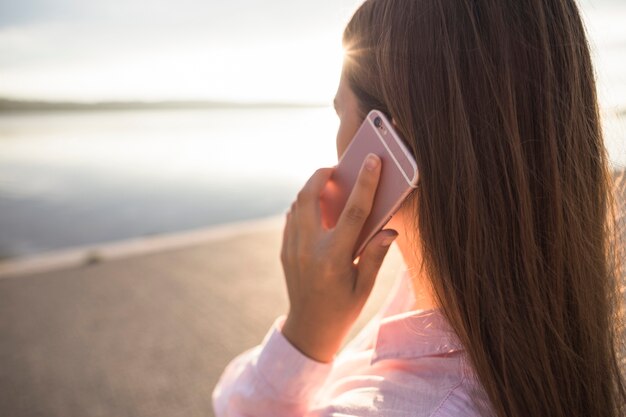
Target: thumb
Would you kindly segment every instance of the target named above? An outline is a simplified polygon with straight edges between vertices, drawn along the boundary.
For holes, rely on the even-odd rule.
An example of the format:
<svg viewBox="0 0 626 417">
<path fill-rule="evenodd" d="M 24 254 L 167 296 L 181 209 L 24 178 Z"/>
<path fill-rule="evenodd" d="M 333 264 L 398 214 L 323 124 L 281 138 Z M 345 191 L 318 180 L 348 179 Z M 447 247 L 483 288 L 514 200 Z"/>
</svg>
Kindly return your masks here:
<svg viewBox="0 0 626 417">
<path fill-rule="evenodd" d="M 375 282 L 376 277 L 391 244 L 399 234 L 394 229 L 385 229 L 374 236 L 367 245 L 360 256 L 358 263 L 358 278 L 356 286 L 356 293 L 363 294 L 369 295 Z"/>
</svg>

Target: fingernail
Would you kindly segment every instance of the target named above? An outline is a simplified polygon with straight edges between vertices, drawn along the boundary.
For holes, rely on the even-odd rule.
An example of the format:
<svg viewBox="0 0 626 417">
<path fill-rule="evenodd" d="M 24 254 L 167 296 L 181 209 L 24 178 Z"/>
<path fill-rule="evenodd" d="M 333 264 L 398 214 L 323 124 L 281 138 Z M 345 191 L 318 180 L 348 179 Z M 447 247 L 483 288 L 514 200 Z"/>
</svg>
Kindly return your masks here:
<svg viewBox="0 0 626 417">
<path fill-rule="evenodd" d="M 378 165 L 378 158 L 376 155 L 372 154 L 368 154 L 365 165 L 368 170 L 370 171 L 374 171 Z"/>
<path fill-rule="evenodd" d="M 399 235 L 396 233 L 395 235 L 389 236 L 383 239 L 381 243 L 381 244 L 383 247 L 390 246 L 397 237 Z"/>
</svg>

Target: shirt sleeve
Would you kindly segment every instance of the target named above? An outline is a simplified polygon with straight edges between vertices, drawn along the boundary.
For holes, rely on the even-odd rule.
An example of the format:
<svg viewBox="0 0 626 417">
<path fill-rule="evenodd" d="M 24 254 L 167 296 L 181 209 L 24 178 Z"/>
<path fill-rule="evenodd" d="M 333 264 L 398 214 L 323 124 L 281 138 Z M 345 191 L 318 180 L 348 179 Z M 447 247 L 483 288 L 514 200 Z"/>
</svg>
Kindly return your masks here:
<svg viewBox="0 0 626 417">
<path fill-rule="evenodd" d="M 216 417 L 272 416 L 276 417 L 289 416 L 306 416 L 308 411 L 313 404 L 314 398 L 325 382 L 332 369 L 334 362 L 326 363 L 319 362 L 305 355 L 292 345 L 281 332 L 286 316 L 282 315 L 276 319 L 264 338 L 261 344 L 247 350 L 236 357 L 226 366 L 215 387 L 212 394 L 213 409 Z"/>
</svg>

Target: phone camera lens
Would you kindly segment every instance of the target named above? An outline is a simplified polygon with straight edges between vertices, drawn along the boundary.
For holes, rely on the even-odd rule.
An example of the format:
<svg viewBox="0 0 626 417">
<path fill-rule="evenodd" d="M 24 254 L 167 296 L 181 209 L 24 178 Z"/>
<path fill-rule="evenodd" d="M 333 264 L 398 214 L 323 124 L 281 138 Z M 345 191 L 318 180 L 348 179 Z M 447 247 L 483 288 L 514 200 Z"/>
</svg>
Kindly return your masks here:
<svg viewBox="0 0 626 417">
<path fill-rule="evenodd" d="M 380 128 L 382 125 L 382 119 L 380 117 L 376 117 L 374 120 L 374 123 L 376 127 Z"/>
</svg>

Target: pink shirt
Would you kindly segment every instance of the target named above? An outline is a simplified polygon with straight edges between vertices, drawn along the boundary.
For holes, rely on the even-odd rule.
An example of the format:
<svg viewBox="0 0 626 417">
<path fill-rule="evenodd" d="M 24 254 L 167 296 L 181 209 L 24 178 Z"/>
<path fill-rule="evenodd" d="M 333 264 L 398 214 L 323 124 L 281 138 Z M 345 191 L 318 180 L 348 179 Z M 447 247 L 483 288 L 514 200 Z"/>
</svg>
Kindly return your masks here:
<svg viewBox="0 0 626 417">
<path fill-rule="evenodd" d="M 277 318 L 260 344 L 245 351 L 233 359 L 226 367 L 212 393 L 213 406 L 216 417 L 349 416 L 475 417 L 480 415 L 471 400 L 470 395 L 478 396 L 484 403 L 486 397 L 475 377 L 462 345 L 438 309 L 426 310 L 409 310 L 414 304 L 414 295 L 411 281 L 406 266 L 397 276 L 392 290 L 380 310 L 356 336 L 335 357 L 332 363 L 321 363 L 303 354 L 280 333 L 286 314 Z"/>
</svg>

